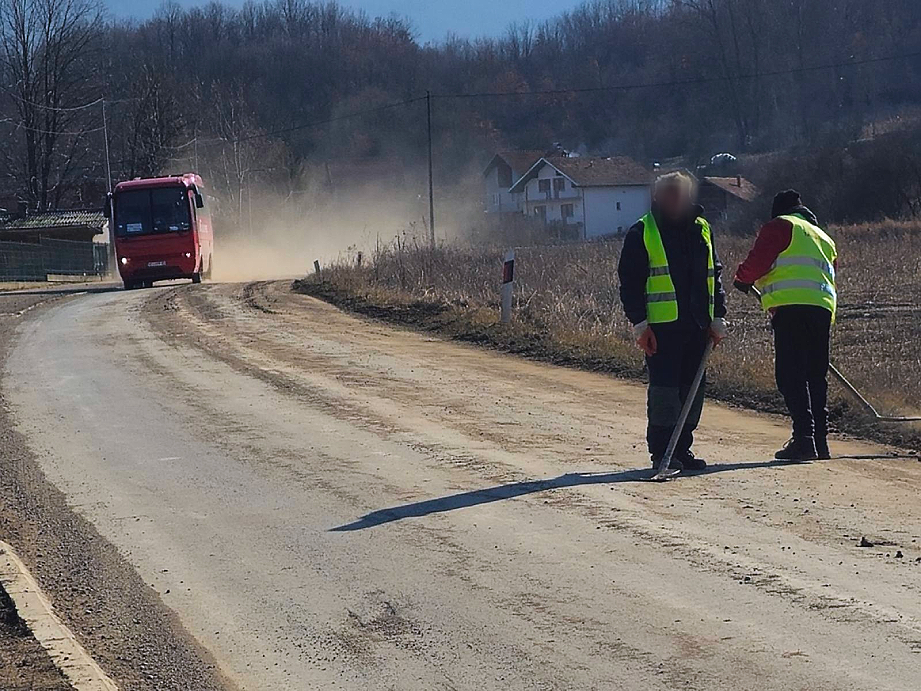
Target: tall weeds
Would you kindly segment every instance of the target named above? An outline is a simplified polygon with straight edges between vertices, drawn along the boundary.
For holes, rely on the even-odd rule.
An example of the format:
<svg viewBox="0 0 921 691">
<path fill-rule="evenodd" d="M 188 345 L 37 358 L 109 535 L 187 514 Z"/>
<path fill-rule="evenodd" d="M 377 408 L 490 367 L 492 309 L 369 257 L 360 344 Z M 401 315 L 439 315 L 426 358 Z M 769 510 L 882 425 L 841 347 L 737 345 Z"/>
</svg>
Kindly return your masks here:
<svg viewBox="0 0 921 691">
<path fill-rule="evenodd" d="M 416 240 L 402 238 L 376 249 L 368 266 L 358 267 L 348 258 L 301 283 L 301 289 L 334 299 L 336 295 L 379 307 L 416 304 L 451 313 L 456 321 L 475 314 L 474 324 L 485 342 L 558 361 L 631 374 L 642 372 L 642 359 L 631 344 L 629 326 L 619 305 L 616 268 L 622 243 L 616 241 L 517 248 L 516 255 L 515 324 L 505 337 L 497 319 L 503 247 L 430 246 Z M 892 222 L 829 228 L 839 246 L 839 285 L 841 308 L 834 334 L 833 358 L 854 383 L 885 410 L 917 413 L 921 402 L 921 223 Z M 733 237 L 717 238 L 717 246 L 724 264 L 724 284 L 727 288 L 731 337 L 714 356 L 710 378 L 715 394 L 752 407 L 780 412 L 784 409 L 773 383 L 773 354 L 769 321 L 752 299 L 732 290 L 732 274 L 748 250 L 752 239 Z M 834 393 L 834 417 L 847 429 L 875 436 L 839 392 Z M 884 438 L 897 442 L 917 437 L 914 430 L 890 428 Z M 434 314 L 430 308 L 419 314 Z"/>
</svg>

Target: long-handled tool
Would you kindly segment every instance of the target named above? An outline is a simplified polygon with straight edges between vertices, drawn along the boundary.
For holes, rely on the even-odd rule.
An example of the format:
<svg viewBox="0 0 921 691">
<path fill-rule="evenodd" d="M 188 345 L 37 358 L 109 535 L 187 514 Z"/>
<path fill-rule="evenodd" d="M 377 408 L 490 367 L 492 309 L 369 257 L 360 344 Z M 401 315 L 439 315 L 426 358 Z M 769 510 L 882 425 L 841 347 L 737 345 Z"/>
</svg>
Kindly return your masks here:
<svg viewBox="0 0 921 691">
<path fill-rule="evenodd" d="M 673 470 L 669 468 L 676 447 L 704 376 L 710 356 L 713 350 L 713 342 L 709 338 L 696 375 L 689 390 L 665 453 L 660 462 L 655 475 L 650 478 L 651 481 L 663 482 L 679 474 L 681 470 Z"/>
<path fill-rule="evenodd" d="M 917 422 L 921 421 L 921 417 L 909 417 L 887 416 L 881 415 L 875 408 L 847 379 L 837 368 L 834 364 L 829 363 L 829 370 L 836 380 L 846 389 L 865 411 L 869 415 L 879 422 L 896 423 L 902 423 Z M 752 287 L 750 292 L 760 300 L 761 296 L 761 292 L 756 288 Z"/>
</svg>

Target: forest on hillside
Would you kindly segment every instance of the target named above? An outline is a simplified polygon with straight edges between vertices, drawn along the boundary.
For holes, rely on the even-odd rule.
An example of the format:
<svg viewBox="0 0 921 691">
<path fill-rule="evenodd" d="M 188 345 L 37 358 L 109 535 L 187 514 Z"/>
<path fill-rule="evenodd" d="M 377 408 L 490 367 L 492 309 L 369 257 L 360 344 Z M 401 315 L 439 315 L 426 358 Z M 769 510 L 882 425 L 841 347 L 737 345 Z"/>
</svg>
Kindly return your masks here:
<svg viewBox="0 0 921 691">
<path fill-rule="evenodd" d="M 34 209 L 99 205 L 106 189 L 106 132 L 112 180 L 196 168 L 231 208 L 243 213 L 245 191 L 255 184 L 293 196 L 330 163 L 356 171 L 383 161 L 422 169 L 426 159 L 426 91 L 432 94 L 436 181 L 442 190 L 476 169 L 498 148 L 544 149 L 557 142 L 566 148 L 599 155 L 627 154 L 644 162 L 677 161 L 692 168 L 724 150 L 739 156 L 750 178 L 810 187 L 829 215 L 841 220 L 921 214 L 921 8 L 918 0 L 592 0 L 543 24 L 520 21 L 491 38 L 420 43 L 409 19 L 373 18 L 329 2 L 271 0 L 234 7 L 217 2 L 187 9 L 169 1 L 147 22 L 114 21 L 92 0 L 0 0 L 0 206 L 23 203 Z M 407 196 L 424 194 L 410 175 Z"/>
</svg>

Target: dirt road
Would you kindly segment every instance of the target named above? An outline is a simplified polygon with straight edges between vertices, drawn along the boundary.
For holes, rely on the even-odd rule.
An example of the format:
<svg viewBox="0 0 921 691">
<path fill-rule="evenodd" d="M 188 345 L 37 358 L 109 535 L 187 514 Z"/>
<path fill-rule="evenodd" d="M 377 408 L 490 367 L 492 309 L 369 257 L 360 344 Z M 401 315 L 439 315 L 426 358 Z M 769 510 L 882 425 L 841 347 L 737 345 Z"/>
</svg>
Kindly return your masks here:
<svg viewBox="0 0 921 691">
<path fill-rule="evenodd" d="M 914 458 L 842 458 L 800 467 L 768 461 L 787 429 L 774 420 L 709 404 L 696 450 L 713 464 L 709 473 L 660 486 L 642 482 L 644 393 L 638 385 L 503 356 L 354 318 L 275 283 L 188 286 L 80 296 L 57 304 L 26 320 L 6 364 L 5 393 L 18 426 L 51 482 L 138 571 L 233 681 L 245 689 L 798 689 L 916 689 L 921 687 L 921 466 Z M 833 451 L 846 456 L 885 456 L 889 449 L 839 441 Z"/>
</svg>

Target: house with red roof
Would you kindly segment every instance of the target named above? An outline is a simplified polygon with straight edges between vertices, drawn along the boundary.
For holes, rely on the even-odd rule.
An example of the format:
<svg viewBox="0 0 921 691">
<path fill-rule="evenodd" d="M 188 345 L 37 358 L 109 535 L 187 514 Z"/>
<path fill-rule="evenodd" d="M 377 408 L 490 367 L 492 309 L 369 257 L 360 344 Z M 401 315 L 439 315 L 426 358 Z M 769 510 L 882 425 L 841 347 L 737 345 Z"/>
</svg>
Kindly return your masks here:
<svg viewBox="0 0 921 691">
<path fill-rule="evenodd" d="M 483 173 L 485 189 L 485 206 L 486 212 L 491 214 L 504 213 L 518 213 L 522 211 L 519 198 L 510 191 L 513 184 L 523 175 L 544 155 L 544 151 L 532 150 L 522 150 L 520 151 L 505 151 L 497 153 L 490 161 Z"/>
<path fill-rule="evenodd" d="M 650 209 L 650 186 L 654 178 L 653 171 L 632 159 L 624 156 L 606 157 L 564 156 L 542 156 L 511 186 L 509 192 L 516 200 L 521 212 L 538 219 L 547 225 L 560 227 L 560 237 L 590 239 L 623 233 Z"/>
</svg>

